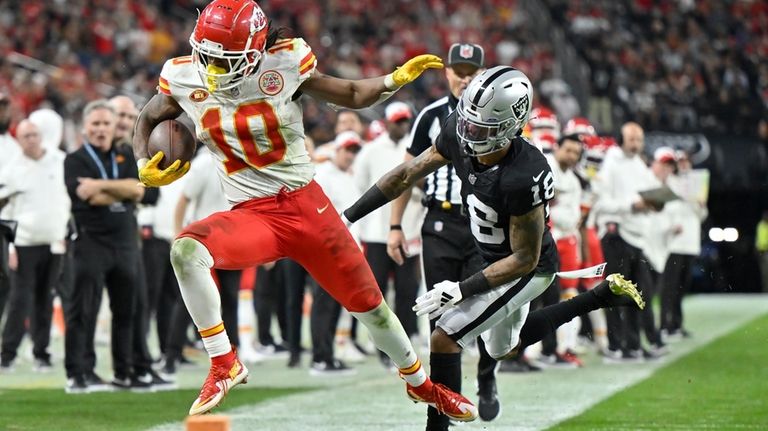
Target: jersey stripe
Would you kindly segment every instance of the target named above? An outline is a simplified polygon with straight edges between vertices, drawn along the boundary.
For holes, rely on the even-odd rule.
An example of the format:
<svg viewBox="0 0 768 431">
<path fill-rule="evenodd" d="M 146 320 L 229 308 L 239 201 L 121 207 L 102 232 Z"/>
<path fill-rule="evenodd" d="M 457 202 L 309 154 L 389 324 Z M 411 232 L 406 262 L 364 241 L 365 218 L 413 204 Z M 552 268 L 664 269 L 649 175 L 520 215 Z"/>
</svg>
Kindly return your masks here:
<svg viewBox="0 0 768 431">
<path fill-rule="evenodd" d="M 164 78 L 161 76 L 159 79 L 159 84 L 158 88 L 160 92 L 166 95 L 171 95 L 170 87 L 168 81 Z"/>
<path fill-rule="evenodd" d="M 313 68 L 316 60 L 316 58 L 312 52 L 311 51 L 308 55 L 309 59 L 305 62 L 303 60 L 302 63 L 299 69 L 299 74 L 301 75 L 305 73 Z M 307 58 L 306 56 L 305 59 Z"/>
</svg>

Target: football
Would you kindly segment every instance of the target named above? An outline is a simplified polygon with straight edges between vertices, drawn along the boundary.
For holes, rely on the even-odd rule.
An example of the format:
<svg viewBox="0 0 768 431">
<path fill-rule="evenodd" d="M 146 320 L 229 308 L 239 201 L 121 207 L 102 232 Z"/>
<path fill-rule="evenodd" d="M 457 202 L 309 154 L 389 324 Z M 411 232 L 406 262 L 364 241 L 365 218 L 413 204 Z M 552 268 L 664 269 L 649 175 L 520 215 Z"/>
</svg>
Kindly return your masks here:
<svg viewBox="0 0 768 431">
<path fill-rule="evenodd" d="M 158 151 L 162 151 L 164 156 L 159 165 L 159 169 L 165 169 L 177 160 L 181 160 L 182 165 L 191 160 L 195 153 L 196 147 L 196 140 L 194 136 L 186 126 L 180 122 L 175 120 L 167 120 L 158 124 L 152 131 L 148 140 L 148 149 L 150 158 L 155 155 Z"/>
</svg>

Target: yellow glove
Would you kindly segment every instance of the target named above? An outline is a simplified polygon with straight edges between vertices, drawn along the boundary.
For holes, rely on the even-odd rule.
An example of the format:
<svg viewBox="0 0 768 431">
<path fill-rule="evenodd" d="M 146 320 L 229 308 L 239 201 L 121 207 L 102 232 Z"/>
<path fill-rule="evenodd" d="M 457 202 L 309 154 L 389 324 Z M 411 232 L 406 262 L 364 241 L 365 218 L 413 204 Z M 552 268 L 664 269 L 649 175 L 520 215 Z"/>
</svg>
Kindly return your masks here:
<svg viewBox="0 0 768 431">
<path fill-rule="evenodd" d="M 444 67 L 441 58 L 434 55 L 427 54 L 414 57 L 390 74 L 385 77 L 385 86 L 390 90 L 394 90 L 417 79 L 426 69 L 432 68 L 439 69 Z"/>
<path fill-rule="evenodd" d="M 177 180 L 186 174 L 190 168 L 190 162 L 187 161 L 182 167 L 180 160 L 177 160 L 167 168 L 163 170 L 158 169 L 158 165 L 164 156 L 163 151 L 158 151 L 150 160 L 142 159 L 138 161 L 139 171 L 138 171 L 140 182 L 147 187 L 157 187 L 167 185 Z"/>
</svg>

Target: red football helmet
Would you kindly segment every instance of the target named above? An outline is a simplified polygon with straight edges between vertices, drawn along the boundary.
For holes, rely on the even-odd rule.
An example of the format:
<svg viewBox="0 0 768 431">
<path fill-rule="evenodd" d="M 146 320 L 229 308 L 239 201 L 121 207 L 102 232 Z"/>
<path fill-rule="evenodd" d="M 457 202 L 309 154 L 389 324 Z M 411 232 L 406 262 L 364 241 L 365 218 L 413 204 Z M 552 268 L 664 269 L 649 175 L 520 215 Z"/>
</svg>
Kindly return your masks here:
<svg viewBox="0 0 768 431">
<path fill-rule="evenodd" d="M 211 91 L 232 89 L 241 83 L 244 78 L 256 71 L 265 49 L 268 31 L 268 20 L 258 4 L 250 0 L 214 0 L 201 12 L 189 41 L 192 47 L 192 58 L 204 82 Z"/>
<path fill-rule="evenodd" d="M 563 135 L 569 135 L 574 134 L 590 136 L 596 136 L 596 132 L 595 129 L 588 119 L 583 117 L 574 117 L 567 122 L 563 130 Z"/>
<path fill-rule="evenodd" d="M 560 128 L 556 114 L 549 109 L 544 107 L 539 107 L 532 110 L 530 117 L 529 124 L 532 130 L 541 129 L 553 129 L 556 135 Z"/>
</svg>

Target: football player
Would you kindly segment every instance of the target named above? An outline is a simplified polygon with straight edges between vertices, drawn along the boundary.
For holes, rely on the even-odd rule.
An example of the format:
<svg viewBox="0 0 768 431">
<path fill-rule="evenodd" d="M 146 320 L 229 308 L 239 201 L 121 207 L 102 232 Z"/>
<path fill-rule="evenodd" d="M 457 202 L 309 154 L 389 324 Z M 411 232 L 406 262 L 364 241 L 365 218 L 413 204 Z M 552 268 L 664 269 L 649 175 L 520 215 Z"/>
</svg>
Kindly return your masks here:
<svg viewBox="0 0 768 431">
<path fill-rule="evenodd" d="M 218 174 L 232 210 L 214 214 L 187 227 L 172 244 L 171 258 L 183 298 L 213 362 L 208 376 L 189 414 L 202 414 L 219 404 L 231 387 L 244 382 L 249 374 L 231 347 L 220 313 L 220 300 L 209 269 L 240 269 L 288 257 L 303 265 L 315 280 L 367 327 L 378 348 L 389 355 L 407 384 L 407 395 L 414 400 L 432 404 L 457 421 L 475 420 L 477 411 L 470 401 L 440 385 L 433 385 L 419 361 L 402 326 L 385 302 L 361 251 L 319 185 L 313 181 L 314 167 L 306 151 L 300 97 L 303 93 L 339 106 L 362 108 L 384 100 L 402 86 L 418 78 L 427 68 L 442 68 L 440 57 L 420 54 L 386 76 L 360 80 L 339 79 L 316 72 L 317 61 L 310 47 L 301 39 L 285 39 L 273 28 L 261 8 L 254 1 L 214 0 L 201 12 L 190 40 L 193 55 L 167 60 L 161 72 L 158 92 L 139 114 L 134 139 L 141 183 L 153 187 L 169 184 L 186 173 L 190 165 L 176 161 L 163 171 L 157 167 L 164 154 L 160 152 L 148 159 L 148 136 L 158 123 L 185 113 L 194 121 L 197 135 L 218 159 Z"/>
<path fill-rule="evenodd" d="M 547 202 L 554 197 L 554 176 L 544 156 L 519 135 L 531 114 L 532 84 L 523 73 L 511 67 L 498 66 L 489 69 L 474 78 L 462 94 L 456 110 L 448 116 L 434 145 L 415 158 L 398 166 L 383 177 L 342 215 L 347 221 L 354 222 L 397 196 L 421 178 L 447 163 L 452 163 L 460 179 L 463 204 L 467 210 L 474 239 L 486 263 L 484 269 L 460 282 L 444 281 L 417 299 L 413 309 L 419 314 L 438 319 L 431 338 L 431 378 L 455 390 L 461 386 L 461 350 L 477 336 L 481 336 L 490 355 L 498 360 L 510 358 L 560 325 L 583 313 L 606 306 L 627 305 L 643 307 L 645 303 L 632 283 L 615 274 L 596 288 L 571 299 L 528 314 L 530 301 L 547 289 L 557 273 L 558 259 L 555 244 L 547 227 L 548 211 Z M 428 420 L 427 430 L 447 430 L 448 420 L 437 423 Z M 598 269 L 560 276 L 593 275 Z"/>
</svg>

